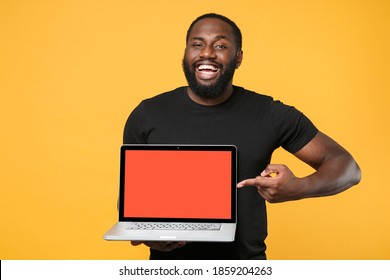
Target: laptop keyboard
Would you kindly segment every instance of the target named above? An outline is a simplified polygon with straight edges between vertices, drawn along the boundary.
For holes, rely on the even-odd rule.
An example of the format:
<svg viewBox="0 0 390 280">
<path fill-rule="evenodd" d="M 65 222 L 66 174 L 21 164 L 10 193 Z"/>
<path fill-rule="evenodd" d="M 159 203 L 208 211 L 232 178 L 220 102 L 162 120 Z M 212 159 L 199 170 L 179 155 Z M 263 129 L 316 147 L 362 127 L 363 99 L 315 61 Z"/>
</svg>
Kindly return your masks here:
<svg viewBox="0 0 390 280">
<path fill-rule="evenodd" d="M 221 226 L 221 224 L 209 223 L 152 223 L 134 222 L 129 227 L 128 225 L 127 230 L 179 230 L 202 231 L 211 231 L 220 230 Z"/>
</svg>

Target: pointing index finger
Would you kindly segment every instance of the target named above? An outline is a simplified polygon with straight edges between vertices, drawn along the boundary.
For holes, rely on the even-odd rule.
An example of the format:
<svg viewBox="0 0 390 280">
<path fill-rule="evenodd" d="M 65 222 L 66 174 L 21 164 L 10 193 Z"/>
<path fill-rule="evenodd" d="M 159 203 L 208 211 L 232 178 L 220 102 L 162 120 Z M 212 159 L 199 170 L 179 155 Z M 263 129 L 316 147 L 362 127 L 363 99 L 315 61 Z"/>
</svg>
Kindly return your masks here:
<svg viewBox="0 0 390 280">
<path fill-rule="evenodd" d="M 247 179 L 242 181 L 237 184 L 237 188 L 240 188 L 248 186 L 254 186 L 256 182 L 256 179 L 254 178 L 250 179 Z"/>
</svg>

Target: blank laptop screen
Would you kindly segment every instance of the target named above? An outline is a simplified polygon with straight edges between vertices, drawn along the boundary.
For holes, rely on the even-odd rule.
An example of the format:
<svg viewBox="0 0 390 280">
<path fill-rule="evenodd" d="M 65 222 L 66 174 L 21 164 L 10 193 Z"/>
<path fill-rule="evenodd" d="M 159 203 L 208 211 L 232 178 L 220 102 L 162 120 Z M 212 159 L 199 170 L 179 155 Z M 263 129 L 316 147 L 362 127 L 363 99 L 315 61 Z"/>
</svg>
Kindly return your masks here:
<svg viewBox="0 0 390 280">
<path fill-rule="evenodd" d="M 203 151 L 181 150 L 125 150 L 123 156 L 122 183 L 124 188 L 123 197 L 123 218 L 134 218 L 213 219 L 231 219 L 233 214 L 232 203 L 232 177 L 232 171 L 232 159 L 233 155 L 231 151 Z"/>
</svg>

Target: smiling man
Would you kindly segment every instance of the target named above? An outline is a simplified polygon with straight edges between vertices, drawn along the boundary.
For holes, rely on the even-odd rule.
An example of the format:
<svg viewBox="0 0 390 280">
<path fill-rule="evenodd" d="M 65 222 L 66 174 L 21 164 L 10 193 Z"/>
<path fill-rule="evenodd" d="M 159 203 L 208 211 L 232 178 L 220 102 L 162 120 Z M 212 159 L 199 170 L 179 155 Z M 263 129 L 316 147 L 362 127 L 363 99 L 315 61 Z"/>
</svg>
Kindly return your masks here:
<svg viewBox="0 0 390 280">
<path fill-rule="evenodd" d="M 187 33 L 187 45 L 183 62 L 183 69 L 189 85 L 188 92 L 189 96 L 195 101 L 205 105 L 210 104 L 217 104 L 226 100 L 232 93 L 232 80 L 234 75 L 235 69 L 239 67 L 242 60 L 241 39 L 241 33 L 237 26 L 233 32 L 232 26 L 221 24 L 214 18 L 205 18 L 201 21 L 205 24 L 195 24 L 199 21 L 195 21 L 190 27 L 191 32 Z M 233 22 L 230 23 L 235 26 Z"/>
<path fill-rule="evenodd" d="M 332 139 L 319 131 L 307 117 L 295 108 L 274 100 L 270 97 L 233 85 L 234 72 L 241 65 L 243 57 L 241 32 L 235 23 L 223 16 L 216 14 L 206 14 L 196 19 L 190 26 L 187 33 L 183 67 L 189 85 L 156 96 L 143 102 L 129 115 L 124 132 L 124 143 L 171 144 L 232 144 L 238 147 L 238 220 L 235 241 L 230 243 L 132 242 L 133 245 L 145 244 L 151 249 L 150 259 L 265 259 L 267 230 L 266 201 L 274 203 L 337 194 L 358 183 L 361 175 L 358 165 L 349 153 Z M 270 164 L 272 154 L 277 147 L 282 147 L 312 167 L 316 171 L 303 178 L 296 177 L 288 166 L 280 164 Z M 194 170 L 194 175 L 202 170 L 202 165 L 198 170 Z M 148 180 L 155 179 L 158 185 L 158 178 L 145 178 Z"/>
<path fill-rule="evenodd" d="M 203 99 L 207 99 L 207 104 L 217 104 L 227 99 L 232 93 L 232 81 L 235 69 L 239 67 L 242 61 L 241 36 L 238 27 L 235 36 L 235 33 L 229 25 L 221 24 L 213 18 L 205 18 L 202 21 L 203 24 L 194 24 L 190 27 L 191 31 L 187 37 L 187 45 L 183 62 L 183 67 L 185 75 L 189 84 L 188 92 L 191 98 L 200 103 L 204 103 Z"/>
</svg>

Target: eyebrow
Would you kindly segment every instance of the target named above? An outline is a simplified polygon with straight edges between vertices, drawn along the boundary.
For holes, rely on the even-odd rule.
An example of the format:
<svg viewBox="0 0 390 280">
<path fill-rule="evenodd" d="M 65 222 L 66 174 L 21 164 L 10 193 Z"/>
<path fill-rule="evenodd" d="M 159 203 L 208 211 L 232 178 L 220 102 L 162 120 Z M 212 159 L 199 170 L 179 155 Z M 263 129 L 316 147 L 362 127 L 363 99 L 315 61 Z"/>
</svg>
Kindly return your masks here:
<svg viewBox="0 0 390 280">
<path fill-rule="evenodd" d="M 215 36 L 215 39 L 219 40 L 221 39 L 225 39 L 229 40 L 229 37 L 228 37 L 224 35 L 219 35 Z M 192 40 L 197 40 L 204 41 L 204 37 L 196 36 L 193 37 L 189 39 Z"/>
</svg>

